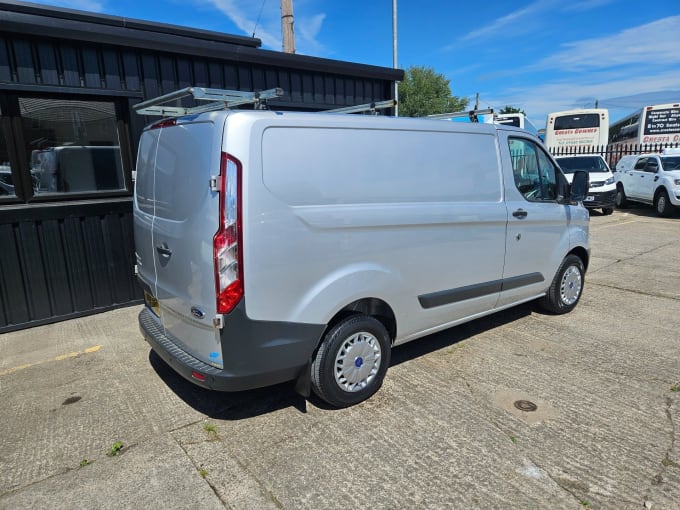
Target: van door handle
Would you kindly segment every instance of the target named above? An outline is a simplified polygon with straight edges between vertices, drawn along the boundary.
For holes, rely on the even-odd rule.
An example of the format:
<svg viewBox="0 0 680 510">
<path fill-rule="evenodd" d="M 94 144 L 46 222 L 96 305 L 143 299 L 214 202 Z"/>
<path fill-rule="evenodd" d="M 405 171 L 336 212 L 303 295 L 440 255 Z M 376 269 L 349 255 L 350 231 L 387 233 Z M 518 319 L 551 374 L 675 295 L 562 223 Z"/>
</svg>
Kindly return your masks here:
<svg viewBox="0 0 680 510">
<path fill-rule="evenodd" d="M 527 216 L 528 212 L 520 208 L 512 213 L 513 216 L 519 218 L 523 218 Z"/>
<path fill-rule="evenodd" d="M 170 250 L 167 244 L 168 243 L 163 242 L 162 244 L 156 246 L 156 249 L 159 254 L 163 257 L 168 258 L 172 255 L 172 250 Z"/>
</svg>

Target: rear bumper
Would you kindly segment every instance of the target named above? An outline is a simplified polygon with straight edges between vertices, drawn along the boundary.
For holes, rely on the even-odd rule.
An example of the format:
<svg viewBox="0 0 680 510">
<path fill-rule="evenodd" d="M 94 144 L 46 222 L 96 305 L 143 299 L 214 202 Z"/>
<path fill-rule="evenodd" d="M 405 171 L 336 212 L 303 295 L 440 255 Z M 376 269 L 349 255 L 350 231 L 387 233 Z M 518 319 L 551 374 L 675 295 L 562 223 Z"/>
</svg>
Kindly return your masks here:
<svg viewBox="0 0 680 510">
<path fill-rule="evenodd" d="M 583 202 L 584 206 L 589 209 L 598 208 L 614 208 L 615 206 L 616 189 L 604 192 L 588 192 L 587 197 L 593 196 L 593 200 Z"/>
<path fill-rule="evenodd" d="M 225 368 L 220 369 L 204 363 L 181 349 L 171 335 L 165 331 L 151 311 L 146 306 L 139 314 L 140 331 L 155 352 L 180 375 L 195 384 L 207 389 L 222 391 L 240 391 L 262 387 L 296 379 L 307 365 L 325 329 L 325 325 L 256 321 L 246 318 L 242 302 L 234 311 L 226 316 L 221 334 L 222 351 Z M 198 374 L 203 380 L 197 378 L 194 374 Z"/>
</svg>

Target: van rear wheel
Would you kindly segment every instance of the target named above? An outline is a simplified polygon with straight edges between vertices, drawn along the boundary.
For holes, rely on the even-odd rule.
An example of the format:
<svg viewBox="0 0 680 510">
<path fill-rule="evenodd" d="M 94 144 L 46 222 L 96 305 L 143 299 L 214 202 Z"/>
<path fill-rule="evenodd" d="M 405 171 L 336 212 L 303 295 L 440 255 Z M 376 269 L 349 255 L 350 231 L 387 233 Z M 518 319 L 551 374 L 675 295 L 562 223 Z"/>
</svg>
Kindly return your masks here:
<svg viewBox="0 0 680 510">
<path fill-rule="evenodd" d="M 556 314 L 562 314 L 570 312 L 579 302 L 583 290 L 585 269 L 582 261 L 577 255 L 567 255 L 558 270 L 550 286 L 546 295 L 538 303 L 543 309 Z"/>
<path fill-rule="evenodd" d="M 358 403 L 372 396 L 381 386 L 390 361 L 391 345 L 389 334 L 381 322 L 367 315 L 357 314 L 345 318 L 330 329 L 326 334 L 312 364 L 311 371 L 312 389 L 319 397 L 335 407 L 347 407 Z"/>
</svg>

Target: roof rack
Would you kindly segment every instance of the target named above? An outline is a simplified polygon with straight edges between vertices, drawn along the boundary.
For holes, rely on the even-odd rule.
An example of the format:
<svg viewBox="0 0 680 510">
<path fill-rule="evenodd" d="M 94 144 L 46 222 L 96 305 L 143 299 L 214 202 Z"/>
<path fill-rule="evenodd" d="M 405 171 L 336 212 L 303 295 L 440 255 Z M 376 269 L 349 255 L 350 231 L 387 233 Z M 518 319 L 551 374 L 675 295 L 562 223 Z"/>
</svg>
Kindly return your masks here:
<svg viewBox="0 0 680 510">
<path fill-rule="evenodd" d="M 133 106 L 137 114 L 144 115 L 181 116 L 228 108 L 245 104 L 254 104 L 255 108 L 261 108 L 268 99 L 281 97 L 284 93 L 282 88 L 274 88 L 257 92 L 249 92 L 198 87 L 188 87 L 183 89 L 145 101 Z M 196 100 L 205 101 L 210 103 L 193 107 L 163 106 L 168 102 L 180 99 L 191 96 Z"/>
<path fill-rule="evenodd" d="M 254 104 L 256 109 L 261 108 L 265 105 L 267 99 L 277 98 L 283 96 L 284 92 L 280 87 L 257 92 L 249 92 L 198 87 L 188 87 L 140 103 L 133 106 L 136 113 L 143 115 L 177 116 L 188 115 L 217 110 L 226 109 L 245 104 Z M 378 114 L 377 110 L 381 109 L 390 108 L 396 105 L 396 100 L 390 100 L 374 102 L 322 111 L 326 113 L 351 113 L 368 112 L 374 115 Z M 207 104 L 191 107 L 163 106 L 168 102 L 178 100 L 190 96 L 196 100 L 209 102 Z"/>
</svg>

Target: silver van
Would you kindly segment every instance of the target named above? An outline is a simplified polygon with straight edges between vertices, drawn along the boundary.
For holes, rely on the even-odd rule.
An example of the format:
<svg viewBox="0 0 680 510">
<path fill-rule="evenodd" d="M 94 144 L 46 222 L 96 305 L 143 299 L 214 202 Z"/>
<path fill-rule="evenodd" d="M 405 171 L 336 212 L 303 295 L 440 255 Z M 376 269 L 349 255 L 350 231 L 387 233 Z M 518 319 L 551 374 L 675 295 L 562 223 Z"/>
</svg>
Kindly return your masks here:
<svg viewBox="0 0 680 510">
<path fill-rule="evenodd" d="M 392 347 L 533 299 L 552 313 L 569 312 L 579 301 L 589 260 L 589 214 L 580 202 L 588 188 L 588 174 L 578 171 L 571 186 L 537 137 L 512 127 L 345 114 L 221 110 L 162 120 L 145 128 L 140 140 L 134 200 L 134 227 L 137 269 L 147 305 L 139 315 L 140 330 L 155 352 L 180 374 L 201 387 L 231 392 L 294 380 L 299 392 L 309 396 L 310 389 L 333 406 L 348 406 L 369 398 L 381 385 L 389 364 Z"/>
</svg>

